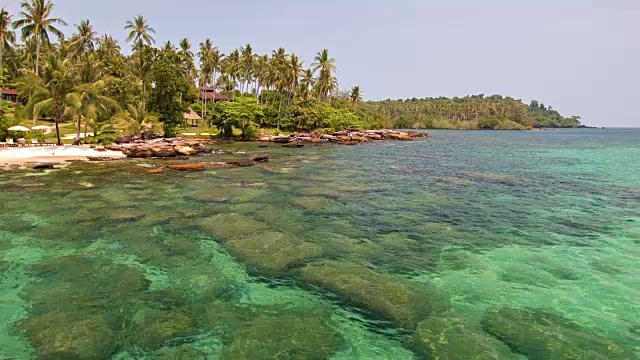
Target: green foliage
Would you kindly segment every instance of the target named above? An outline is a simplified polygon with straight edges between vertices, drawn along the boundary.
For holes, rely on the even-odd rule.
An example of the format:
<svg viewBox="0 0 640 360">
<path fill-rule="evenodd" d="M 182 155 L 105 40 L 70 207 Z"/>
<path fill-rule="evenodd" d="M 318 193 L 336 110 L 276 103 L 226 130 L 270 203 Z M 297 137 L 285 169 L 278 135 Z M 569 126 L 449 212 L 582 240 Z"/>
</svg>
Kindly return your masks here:
<svg viewBox="0 0 640 360">
<path fill-rule="evenodd" d="M 0 119 L 0 141 L 4 142 L 6 138 L 10 137 L 13 138 L 9 133 L 10 133 L 7 129 L 10 127 L 14 126 L 17 122 L 13 119 L 11 119 L 7 116 L 1 116 Z"/>
<path fill-rule="evenodd" d="M 219 128 L 223 137 L 233 137 L 233 127 L 239 129 L 242 133 L 242 137 L 246 139 L 252 139 L 258 136 L 257 128 L 261 122 L 264 113 L 261 106 L 257 102 L 257 98 L 250 96 L 237 98 L 235 102 L 218 102 L 211 108 L 212 112 L 213 124 Z"/>
<path fill-rule="evenodd" d="M 499 123 L 499 120 L 494 116 L 489 116 L 481 119 L 478 123 L 478 128 L 488 130 L 494 130 Z"/>
<path fill-rule="evenodd" d="M 187 111 L 187 106 L 183 99 L 189 92 L 188 80 L 180 74 L 178 66 L 168 58 L 163 58 L 153 64 L 151 71 L 151 76 L 154 86 L 151 91 L 149 102 L 149 108 L 159 114 L 159 119 L 163 124 L 165 137 L 175 137 L 176 133 L 176 127 L 182 122 L 185 111 Z"/>
</svg>

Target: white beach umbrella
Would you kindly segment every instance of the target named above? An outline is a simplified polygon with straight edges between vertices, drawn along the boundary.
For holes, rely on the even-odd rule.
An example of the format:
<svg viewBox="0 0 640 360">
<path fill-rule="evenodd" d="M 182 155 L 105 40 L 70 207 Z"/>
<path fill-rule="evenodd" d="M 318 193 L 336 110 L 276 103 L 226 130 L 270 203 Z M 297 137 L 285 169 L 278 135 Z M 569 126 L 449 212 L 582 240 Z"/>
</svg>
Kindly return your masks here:
<svg viewBox="0 0 640 360">
<path fill-rule="evenodd" d="M 33 126 L 31 130 L 37 131 L 41 131 L 46 134 L 50 133 L 52 129 L 50 126 L 43 125 L 39 125 L 37 126 Z"/>
<path fill-rule="evenodd" d="M 26 132 L 30 131 L 30 129 L 26 127 L 22 126 L 14 126 L 7 129 L 9 131 L 13 131 Z"/>
</svg>

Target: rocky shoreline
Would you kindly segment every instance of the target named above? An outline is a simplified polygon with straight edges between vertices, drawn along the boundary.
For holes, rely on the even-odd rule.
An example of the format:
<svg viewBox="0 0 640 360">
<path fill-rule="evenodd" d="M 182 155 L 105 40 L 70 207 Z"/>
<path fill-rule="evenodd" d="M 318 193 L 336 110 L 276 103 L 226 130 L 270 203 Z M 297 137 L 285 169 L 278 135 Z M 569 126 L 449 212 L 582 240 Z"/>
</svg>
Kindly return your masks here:
<svg viewBox="0 0 640 360">
<path fill-rule="evenodd" d="M 415 131 L 403 132 L 385 129 L 376 130 L 347 129 L 329 134 L 322 134 L 318 132 L 304 133 L 296 133 L 289 135 L 263 136 L 253 141 L 262 142 L 271 142 L 281 144 L 286 147 L 302 147 L 306 145 L 331 144 L 344 145 L 355 145 L 374 141 L 391 140 L 410 141 L 420 137 L 428 137 L 428 133 Z M 130 158 L 172 158 L 180 156 L 189 156 L 204 152 L 206 148 L 205 143 L 212 143 L 216 141 L 212 139 L 157 138 L 153 139 L 144 139 L 140 136 L 134 135 L 132 136 L 119 136 L 113 144 L 105 146 L 99 149 L 114 151 L 120 151 Z"/>
</svg>

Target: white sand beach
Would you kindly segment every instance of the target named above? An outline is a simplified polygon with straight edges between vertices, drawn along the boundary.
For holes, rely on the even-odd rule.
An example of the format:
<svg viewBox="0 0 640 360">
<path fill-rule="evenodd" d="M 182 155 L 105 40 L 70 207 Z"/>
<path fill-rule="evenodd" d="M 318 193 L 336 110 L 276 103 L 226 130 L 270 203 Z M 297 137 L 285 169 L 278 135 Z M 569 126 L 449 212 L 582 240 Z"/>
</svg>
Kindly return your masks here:
<svg viewBox="0 0 640 360">
<path fill-rule="evenodd" d="M 6 166 L 9 165 L 23 165 L 29 163 L 60 163 L 71 160 L 74 161 L 89 161 L 88 157 L 121 158 L 127 157 L 122 152 L 116 151 L 100 151 L 93 149 L 88 145 L 83 145 L 75 146 L 67 145 L 65 146 L 31 147 L 7 148 L 0 148 L 0 165 Z"/>
</svg>

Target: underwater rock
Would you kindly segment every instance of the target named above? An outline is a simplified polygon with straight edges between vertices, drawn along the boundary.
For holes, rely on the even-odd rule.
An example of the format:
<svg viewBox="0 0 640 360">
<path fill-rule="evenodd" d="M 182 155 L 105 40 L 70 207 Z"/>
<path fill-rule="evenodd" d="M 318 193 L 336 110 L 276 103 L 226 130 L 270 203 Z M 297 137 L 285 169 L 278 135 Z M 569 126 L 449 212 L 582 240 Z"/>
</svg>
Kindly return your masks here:
<svg viewBox="0 0 640 360">
<path fill-rule="evenodd" d="M 234 214 L 225 214 L 204 219 L 201 223 L 203 230 L 221 241 L 227 251 L 251 267 L 261 272 L 265 272 L 270 275 L 276 275 L 307 260 L 319 257 L 323 251 L 321 247 L 315 244 L 298 239 L 290 235 L 271 229 L 268 225 L 245 216 Z"/>
<path fill-rule="evenodd" d="M 448 300 L 432 285 L 422 282 L 413 282 L 381 273 L 363 265 L 351 262 L 330 260 L 309 264 L 300 270 L 303 279 L 335 293 L 348 301 L 365 308 L 407 329 L 413 330 L 421 320 L 432 314 L 442 312 L 448 308 Z"/>
<path fill-rule="evenodd" d="M 511 307 L 488 308 L 482 323 L 485 330 L 507 344 L 514 350 L 527 356 L 531 359 L 630 359 L 636 358 L 633 353 L 610 340 L 597 335 L 561 316 L 546 312 L 540 309 L 519 309 Z"/>
<path fill-rule="evenodd" d="M 20 321 L 17 326 L 18 330 L 25 335 L 35 349 L 38 358 L 47 359 L 107 359 L 116 350 L 115 337 L 113 332 L 107 325 L 103 314 L 83 314 L 50 312 L 25 319 Z"/>
<path fill-rule="evenodd" d="M 153 353 L 153 359 L 158 360 L 188 360 L 203 359 L 207 354 L 189 345 L 184 344 L 176 347 L 163 348 Z"/>
<path fill-rule="evenodd" d="M 468 359 L 489 360 L 510 358 L 512 354 L 509 347 L 482 330 L 480 324 L 474 325 L 462 319 L 453 317 L 430 317 L 419 323 L 413 338 L 413 347 L 417 353 L 427 359 L 455 360 L 460 359 Z"/>
<path fill-rule="evenodd" d="M 32 266 L 30 270 L 47 281 L 37 282 L 25 288 L 24 296 L 31 304 L 31 313 L 56 312 L 62 312 L 81 313 L 98 309 L 108 309 L 116 304 L 123 303 L 142 296 L 150 283 L 140 270 L 122 265 L 111 264 L 107 261 L 78 256 L 66 256 L 57 258 Z"/>
<path fill-rule="evenodd" d="M 169 310 L 150 308 L 143 308 L 134 313 L 131 322 L 132 329 L 128 340 L 149 351 L 153 351 L 163 347 L 168 340 L 194 335 L 198 331 L 196 325 L 192 319 L 184 313 L 176 309 Z"/>
<path fill-rule="evenodd" d="M 253 160 L 249 159 L 242 159 L 235 161 L 231 162 L 227 162 L 227 164 L 232 166 L 239 167 L 243 167 L 254 166 L 255 164 Z"/>
<path fill-rule="evenodd" d="M 205 169 L 205 164 L 201 163 L 194 163 L 192 164 L 171 164 L 167 165 L 168 168 L 179 171 L 204 171 Z"/>
<path fill-rule="evenodd" d="M 275 311 L 270 314 L 266 313 L 254 315 L 253 319 L 233 334 L 233 340 L 223 350 L 220 359 L 238 360 L 269 359 L 329 359 L 343 342 L 341 336 L 324 320 L 330 318 L 330 314 L 314 314 L 280 311 Z"/>
</svg>

